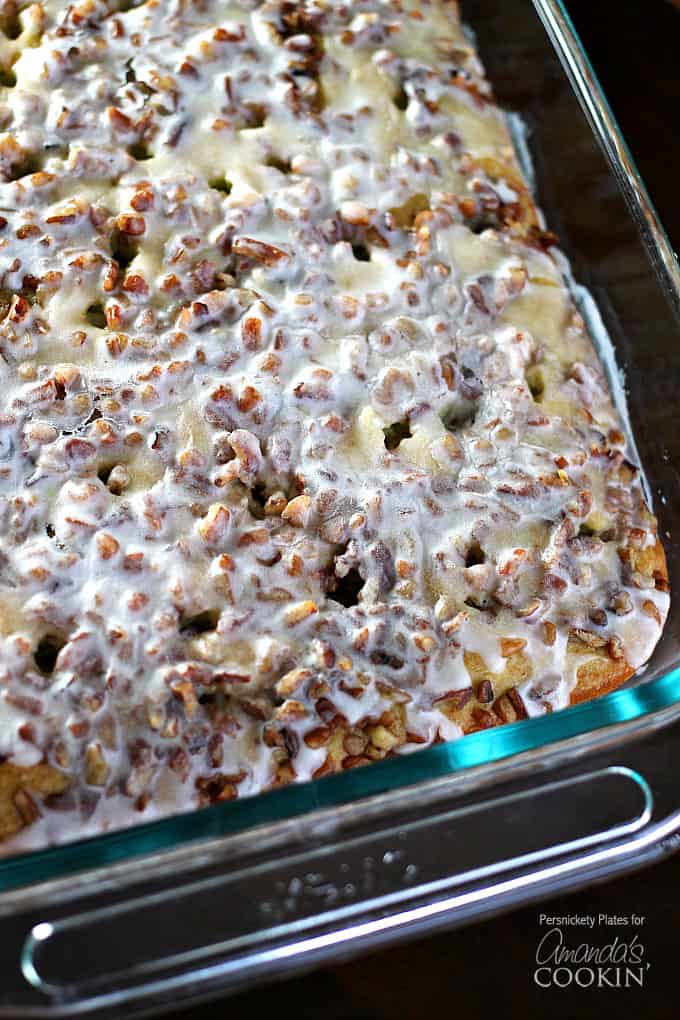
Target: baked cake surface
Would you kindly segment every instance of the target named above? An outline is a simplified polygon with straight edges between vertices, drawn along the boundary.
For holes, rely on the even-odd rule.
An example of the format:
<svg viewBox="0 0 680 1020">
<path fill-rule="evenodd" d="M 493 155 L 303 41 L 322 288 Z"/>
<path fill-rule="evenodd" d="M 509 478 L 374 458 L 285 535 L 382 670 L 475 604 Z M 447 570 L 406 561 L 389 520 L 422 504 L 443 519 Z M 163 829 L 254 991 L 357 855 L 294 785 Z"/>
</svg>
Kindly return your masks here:
<svg viewBox="0 0 680 1020">
<path fill-rule="evenodd" d="M 568 705 L 615 688 L 646 662 L 659 636 L 669 606 L 665 559 L 602 372 L 514 155 L 508 132 L 454 3 L 170 0 L 5 3 L 0 18 L 0 370 L 4 395 L 0 424 L 0 831 L 7 851 L 76 837 L 317 776 Z"/>
</svg>

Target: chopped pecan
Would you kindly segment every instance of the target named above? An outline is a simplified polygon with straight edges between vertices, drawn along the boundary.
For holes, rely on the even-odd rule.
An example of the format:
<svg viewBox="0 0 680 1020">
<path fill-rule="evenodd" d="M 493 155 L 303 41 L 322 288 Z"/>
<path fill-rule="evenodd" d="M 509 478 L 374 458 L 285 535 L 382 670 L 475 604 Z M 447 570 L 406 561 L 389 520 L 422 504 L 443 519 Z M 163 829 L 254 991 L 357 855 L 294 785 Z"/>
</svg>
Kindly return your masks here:
<svg viewBox="0 0 680 1020">
<path fill-rule="evenodd" d="M 655 620 L 655 621 L 660 627 L 662 622 L 660 613 L 655 603 L 650 600 L 646 600 L 641 604 L 642 612 L 647 616 Z"/>
<path fill-rule="evenodd" d="M 571 628 L 569 632 L 570 636 L 586 646 L 593 649 L 606 647 L 607 643 L 607 638 L 595 633 L 582 628 Z"/>
<path fill-rule="evenodd" d="M 500 720 L 505 723 L 513 722 L 519 720 L 528 718 L 528 714 L 520 695 L 516 688 L 510 688 L 494 702 L 493 710 Z"/>
<path fill-rule="evenodd" d="M 319 726 L 307 732 L 304 737 L 304 741 L 307 746 L 313 749 L 318 749 L 326 745 L 331 735 L 331 729 L 327 726 Z"/>
<path fill-rule="evenodd" d="M 611 659 L 620 660 L 625 658 L 625 653 L 623 643 L 619 637 L 614 635 L 609 637 L 607 644 L 608 653 Z"/>
<path fill-rule="evenodd" d="M 278 695 L 282 697 L 287 697 L 292 694 L 304 683 L 314 675 L 312 670 L 305 668 L 296 668 L 283 676 L 276 684 L 276 690 Z"/>
<path fill-rule="evenodd" d="M 85 753 L 85 776 L 86 780 L 90 785 L 101 786 L 105 784 L 110 772 L 109 767 L 104 757 L 100 743 L 92 743 L 87 746 Z"/>
<path fill-rule="evenodd" d="M 453 709 L 458 709 L 462 708 L 473 698 L 474 694 L 472 687 L 449 691 L 436 696 L 433 700 L 433 704 L 438 705 L 446 704 Z"/>
<path fill-rule="evenodd" d="M 23 825 L 28 826 L 34 823 L 40 816 L 40 811 L 36 803 L 27 790 L 20 788 L 13 794 L 13 801 L 14 805 Z"/>
<path fill-rule="evenodd" d="M 288 627 L 292 627 L 307 619 L 318 612 L 318 606 L 313 600 L 305 600 L 294 605 L 285 611 L 285 621 Z"/>
<path fill-rule="evenodd" d="M 483 704 L 487 704 L 492 702 L 494 698 L 494 694 L 492 682 L 488 679 L 485 679 L 477 686 L 476 695 L 478 701 Z"/>
<path fill-rule="evenodd" d="M 247 237 L 236 237 L 231 248 L 236 255 L 252 259 L 269 267 L 276 265 L 281 261 L 291 258 L 289 253 L 265 242 Z"/>
<path fill-rule="evenodd" d="M 527 643 L 526 639 L 520 638 L 500 638 L 500 649 L 502 657 L 507 658 L 520 652 L 526 647 Z"/>
<path fill-rule="evenodd" d="M 399 742 L 399 738 L 385 726 L 381 724 L 368 729 L 368 734 L 372 745 L 382 751 L 391 751 Z"/>
<path fill-rule="evenodd" d="M 300 528 L 304 527 L 308 520 L 311 507 L 311 497 L 305 493 L 290 500 L 281 515 L 282 519 L 294 527 Z"/>
</svg>

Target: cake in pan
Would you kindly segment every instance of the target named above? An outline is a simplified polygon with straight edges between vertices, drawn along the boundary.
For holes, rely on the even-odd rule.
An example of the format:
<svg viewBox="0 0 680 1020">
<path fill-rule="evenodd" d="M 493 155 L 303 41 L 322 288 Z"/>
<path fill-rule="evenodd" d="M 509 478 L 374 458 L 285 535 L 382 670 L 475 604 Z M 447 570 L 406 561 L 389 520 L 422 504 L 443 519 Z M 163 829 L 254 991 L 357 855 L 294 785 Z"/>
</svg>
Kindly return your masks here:
<svg viewBox="0 0 680 1020">
<path fill-rule="evenodd" d="M 6 852 L 96 833 L 330 773 L 567 706 L 614 689 L 646 662 L 661 632 L 669 602 L 664 555 L 602 371 L 514 152 L 505 122 L 453 2 L 176 0 L 5 3 L 0 18 L 0 374 L 4 396 L 0 418 L 0 826 Z"/>
</svg>

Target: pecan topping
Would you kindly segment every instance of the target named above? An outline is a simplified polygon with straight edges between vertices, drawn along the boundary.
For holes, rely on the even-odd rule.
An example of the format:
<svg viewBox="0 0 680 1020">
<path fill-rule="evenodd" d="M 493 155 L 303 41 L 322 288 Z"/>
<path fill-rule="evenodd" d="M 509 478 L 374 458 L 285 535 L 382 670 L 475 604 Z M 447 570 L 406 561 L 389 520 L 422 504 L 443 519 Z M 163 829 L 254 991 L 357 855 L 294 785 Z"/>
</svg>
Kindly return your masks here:
<svg viewBox="0 0 680 1020">
<path fill-rule="evenodd" d="M 0 436 L 0 840 L 27 825 L 57 840 L 308 780 L 557 708 L 623 682 L 650 654 L 668 612 L 668 577 L 655 523 L 589 338 L 513 150 L 511 138 L 454 4 L 251 1 L 231 6 L 171 0 L 32 4 L 5 0 L 0 138 L 0 342 L 4 385 Z"/>
</svg>

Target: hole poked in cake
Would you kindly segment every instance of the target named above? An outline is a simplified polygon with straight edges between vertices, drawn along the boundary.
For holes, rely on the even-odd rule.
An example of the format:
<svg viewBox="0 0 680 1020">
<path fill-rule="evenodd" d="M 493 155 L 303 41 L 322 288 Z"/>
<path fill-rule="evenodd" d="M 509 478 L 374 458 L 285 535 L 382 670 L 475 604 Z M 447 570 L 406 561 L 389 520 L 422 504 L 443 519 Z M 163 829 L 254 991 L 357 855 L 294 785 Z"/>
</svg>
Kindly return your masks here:
<svg viewBox="0 0 680 1020">
<path fill-rule="evenodd" d="M 360 601 L 361 592 L 364 587 L 366 580 L 359 571 L 356 562 L 352 563 L 355 558 L 352 542 L 340 548 L 339 552 L 334 558 L 332 571 L 327 578 L 326 588 L 327 598 L 347 608 L 355 607 Z"/>
<path fill-rule="evenodd" d="M 0 68 L 0 86 L 8 88 L 13 88 L 17 83 L 17 79 L 15 74 L 11 67 L 7 67 L 5 68 Z"/>
<path fill-rule="evenodd" d="M 129 146 L 127 152 L 138 162 L 150 160 L 155 155 L 144 141 L 138 141 Z"/>
<path fill-rule="evenodd" d="M 223 174 L 219 174 L 210 178 L 209 183 L 210 187 L 221 192 L 226 195 L 230 194 L 233 186 L 231 181 Z"/>
<path fill-rule="evenodd" d="M 406 419 L 392 424 L 383 429 L 384 437 L 384 444 L 386 448 L 391 451 L 397 449 L 402 441 L 412 437 L 409 420 Z"/>
<path fill-rule="evenodd" d="M 265 165 L 276 169 L 283 174 L 287 175 L 291 173 L 291 161 L 275 153 L 270 153 L 265 159 Z"/>
<path fill-rule="evenodd" d="M 532 397 L 535 403 L 541 403 L 542 401 L 545 389 L 545 379 L 544 374 L 540 366 L 530 366 L 525 373 L 526 382 Z"/>
<path fill-rule="evenodd" d="M 39 641 L 34 652 L 33 656 L 35 664 L 39 671 L 44 675 L 51 675 L 55 668 L 57 661 L 60 652 L 67 642 L 66 636 L 59 633 L 54 632 L 43 635 Z"/>
<path fill-rule="evenodd" d="M 419 214 L 430 210 L 430 206 L 428 196 L 422 193 L 416 193 L 406 200 L 402 205 L 390 208 L 387 212 L 386 217 L 387 225 L 389 229 L 396 229 L 409 230 L 413 229 L 416 224 L 416 220 Z"/>
<path fill-rule="evenodd" d="M 22 33 L 23 29 L 19 13 L 16 4 L 10 2 L 3 5 L 5 9 L 0 16 L 0 30 L 7 39 L 17 39 Z"/>
<path fill-rule="evenodd" d="M 486 563 L 486 555 L 479 542 L 475 539 L 468 545 L 465 554 L 465 567 L 467 568 L 480 565 Z"/>
<path fill-rule="evenodd" d="M 364 244 L 359 242 L 351 245 L 353 255 L 356 261 L 367 262 L 371 261 L 371 253 L 369 248 Z"/>
<path fill-rule="evenodd" d="M 42 161 L 37 153 L 19 149 L 17 156 L 4 172 L 1 179 L 9 182 L 15 181 L 38 172 L 42 169 Z"/>
<path fill-rule="evenodd" d="M 179 623 L 179 630 L 182 635 L 187 636 L 195 636 L 216 630 L 221 613 L 220 608 L 210 608 L 202 611 L 196 614 L 187 616 L 182 616 Z"/>
<path fill-rule="evenodd" d="M 448 371 L 444 373 L 447 384 L 454 392 L 452 398 L 445 406 L 440 415 L 440 419 L 445 428 L 450 432 L 454 433 L 470 427 L 474 424 L 484 388 L 482 381 L 468 365 L 458 364 L 455 359 L 449 359 L 444 367 L 448 366 Z"/>
<path fill-rule="evenodd" d="M 246 111 L 245 120 L 246 121 L 241 130 L 250 130 L 260 128 L 264 126 L 267 116 L 267 108 L 265 105 L 256 103 L 245 103 L 244 106 Z"/>
<path fill-rule="evenodd" d="M 290 500 L 300 494 L 293 484 L 284 485 L 268 484 L 261 482 L 256 482 L 248 491 L 248 510 L 255 519 L 261 520 L 271 517 L 278 517 L 284 511 Z"/>
<path fill-rule="evenodd" d="M 449 405 L 441 415 L 441 421 L 445 428 L 450 432 L 455 433 L 470 427 L 474 424 L 477 411 L 477 403 L 470 401 L 460 401 L 455 404 Z"/>
<path fill-rule="evenodd" d="M 248 508 L 251 514 L 255 519 L 262 520 L 266 518 L 265 507 L 268 498 L 267 487 L 263 482 L 259 482 L 248 490 Z"/>
<path fill-rule="evenodd" d="M 139 251 L 139 241 L 135 236 L 125 233 L 117 228 L 112 231 L 110 239 L 111 253 L 113 258 L 121 271 L 125 271 L 129 266 L 137 255 Z"/>
<path fill-rule="evenodd" d="M 327 595 L 329 599 L 340 604 L 346 608 L 351 608 L 359 603 L 359 597 L 365 581 L 357 569 L 353 567 L 342 577 L 335 576 L 334 586 L 328 590 Z"/>
<path fill-rule="evenodd" d="M 100 466 L 97 472 L 98 479 L 105 485 L 107 485 L 112 471 L 115 466 L 115 462 L 111 462 Z"/>
<path fill-rule="evenodd" d="M 87 307 L 85 314 L 86 321 L 89 325 L 99 329 L 107 329 L 107 323 L 106 314 L 102 302 L 95 302 Z"/>
<path fill-rule="evenodd" d="M 130 474 L 126 464 L 118 462 L 107 462 L 99 466 L 97 473 L 98 479 L 104 484 L 111 494 L 117 496 L 122 494 L 128 487 L 130 483 Z"/>
<path fill-rule="evenodd" d="M 616 527 L 608 526 L 601 528 L 594 526 L 596 525 L 586 522 L 580 524 L 577 534 L 577 538 L 596 538 L 605 543 L 616 541 L 618 537 L 618 531 Z"/>
<path fill-rule="evenodd" d="M 490 229 L 497 230 L 502 222 L 500 216 L 491 212 L 484 212 L 466 220 L 466 224 L 473 234 L 480 235 Z"/>
<path fill-rule="evenodd" d="M 406 110 L 409 104 L 409 98 L 403 86 L 400 86 L 397 90 L 393 98 L 393 102 L 396 108 L 402 111 Z"/>
<path fill-rule="evenodd" d="M 260 480 L 247 487 L 248 510 L 254 518 L 261 520 L 270 517 L 278 517 L 285 509 L 289 501 L 300 495 L 300 491 L 296 484 L 294 479 L 277 478 L 273 476 L 266 481 Z"/>
</svg>

